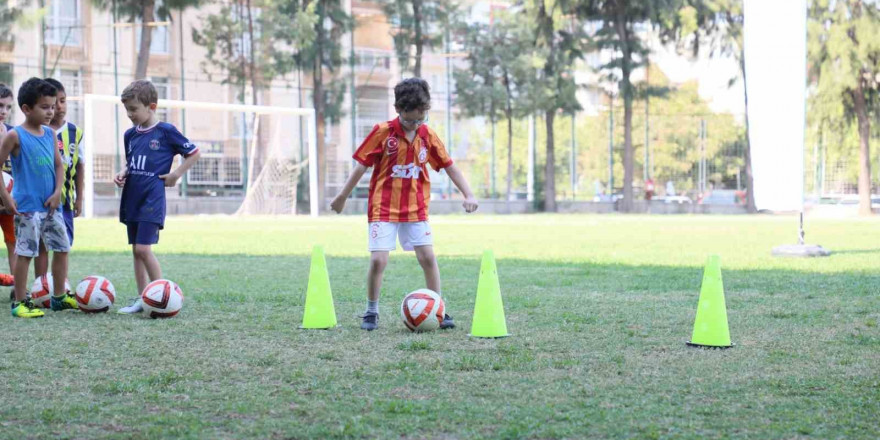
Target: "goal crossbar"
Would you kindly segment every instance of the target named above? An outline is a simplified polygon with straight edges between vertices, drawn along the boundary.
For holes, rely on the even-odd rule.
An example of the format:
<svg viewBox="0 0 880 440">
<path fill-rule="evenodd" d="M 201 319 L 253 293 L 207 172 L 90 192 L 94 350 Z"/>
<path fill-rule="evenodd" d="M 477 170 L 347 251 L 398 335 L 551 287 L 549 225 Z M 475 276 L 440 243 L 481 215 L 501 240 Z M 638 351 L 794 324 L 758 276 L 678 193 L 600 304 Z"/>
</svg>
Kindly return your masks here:
<svg viewBox="0 0 880 440">
<path fill-rule="evenodd" d="M 253 113 L 259 115 L 277 114 L 299 116 L 305 116 L 310 120 L 306 125 L 309 159 L 317 158 L 317 146 L 315 110 L 306 108 L 283 107 L 205 102 L 158 99 L 158 107 L 176 109 L 194 109 L 210 111 L 219 111 Z M 84 213 L 85 217 L 94 217 L 94 157 L 95 137 L 86 133 L 83 140 L 85 160 L 87 164 L 84 179 L 84 195 L 85 199 Z M 83 98 L 84 106 L 84 129 L 91 129 L 95 124 L 94 103 L 99 102 L 117 104 L 121 104 L 119 97 L 112 95 L 105 95 L 85 94 Z M 309 185 L 310 215 L 315 218 L 318 214 L 317 161 L 308 160 L 309 174 Z"/>
</svg>

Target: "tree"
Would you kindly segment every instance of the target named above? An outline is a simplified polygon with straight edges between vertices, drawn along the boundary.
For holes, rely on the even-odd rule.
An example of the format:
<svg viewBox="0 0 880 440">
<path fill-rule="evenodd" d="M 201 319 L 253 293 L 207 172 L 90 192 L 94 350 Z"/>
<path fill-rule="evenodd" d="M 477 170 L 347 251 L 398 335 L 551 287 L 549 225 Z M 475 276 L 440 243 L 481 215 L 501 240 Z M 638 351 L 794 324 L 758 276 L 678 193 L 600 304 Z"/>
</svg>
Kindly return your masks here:
<svg viewBox="0 0 880 440">
<path fill-rule="evenodd" d="M 543 113 L 546 131 L 545 179 L 543 185 L 543 209 L 548 212 L 556 212 L 554 120 L 558 112 L 573 113 L 582 109 L 577 99 L 577 85 L 574 80 L 573 69 L 575 62 L 583 56 L 583 49 L 586 39 L 579 22 L 574 15 L 576 3 L 570 0 L 526 0 L 517 15 L 526 23 L 534 23 L 529 31 L 534 42 L 534 48 L 531 53 L 530 68 L 531 74 L 523 82 L 523 95 L 527 108 L 530 112 Z"/>
<path fill-rule="evenodd" d="M 624 104 L 624 192 L 621 209 L 625 212 L 632 211 L 634 204 L 633 184 L 634 170 L 634 154 L 632 138 L 633 101 L 636 96 L 636 89 L 631 80 L 632 72 L 645 65 L 649 51 L 643 39 L 650 38 L 652 29 L 656 27 L 663 42 L 675 41 L 690 36 L 696 29 L 696 10 L 684 0 L 657 0 L 649 2 L 637 2 L 625 0 L 580 0 L 576 8 L 577 13 L 584 21 L 599 21 L 599 27 L 593 36 L 593 45 L 596 50 L 608 50 L 612 59 L 601 67 L 609 79 L 617 82 Z M 643 31 L 638 31 L 636 27 L 642 27 Z M 695 39 L 694 44 L 698 44 L 699 40 Z"/>
<path fill-rule="evenodd" d="M 743 37 L 743 0 L 687 0 L 686 5 L 677 17 L 677 26 L 670 26 L 666 28 L 680 30 L 682 34 L 690 34 L 691 38 L 687 39 L 681 34 L 675 36 L 679 42 L 683 42 L 689 46 L 693 56 L 697 56 L 702 47 L 706 47 L 711 56 L 733 56 L 739 68 L 739 75 L 743 84 L 745 107 L 748 111 L 748 93 L 746 87 L 746 79 Z M 744 156 L 745 177 L 747 194 L 747 210 L 752 213 L 757 212 L 754 200 L 754 183 L 752 171 L 748 121 L 747 117 L 745 123 Z M 730 80 L 731 87 L 736 82 L 737 77 Z"/>
<path fill-rule="evenodd" d="M 108 10 L 115 7 L 116 11 L 111 11 L 128 18 L 132 21 L 140 20 L 140 41 L 134 79 L 142 79 L 146 77 L 152 40 L 153 22 L 157 20 L 167 21 L 171 19 L 170 11 L 175 10 L 182 10 L 188 7 L 198 6 L 201 0 L 93 0 L 93 5 L 104 10 Z"/>
<path fill-rule="evenodd" d="M 315 27 L 318 19 L 314 4 L 302 10 L 289 10 L 286 3 L 263 2 L 256 9 L 249 0 L 244 0 L 232 3 L 223 3 L 217 13 L 202 17 L 203 26 L 192 31 L 193 42 L 207 49 L 206 60 L 202 62 L 202 69 L 211 79 L 212 67 L 226 75 L 220 83 L 240 85 L 240 100 L 244 100 L 246 84 L 251 84 L 253 104 L 259 104 L 259 92 L 276 78 L 293 70 L 294 66 L 293 59 L 300 49 L 313 43 L 315 38 Z"/>
<path fill-rule="evenodd" d="M 17 2 L 11 7 L 8 0 L 0 0 L 0 43 L 11 43 L 14 37 L 13 28 L 17 21 L 22 17 L 24 4 L 23 6 L 20 2 Z"/>
<path fill-rule="evenodd" d="M 422 70 L 422 58 L 425 47 L 434 49 L 439 46 L 444 38 L 444 30 L 453 23 L 457 5 L 453 0 L 385 0 L 382 8 L 392 24 L 392 34 L 397 58 L 402 70 L 410 70 L 411 46 L 415 46 L 414 64 L 412 68 L 413 76 L 421 78 Z"/>
<path fill-rule="evenodd" d="M 811 81 L 816 90 L 810 98 L 811 112 L 815 111 L 819 119 L 828 124 L 843 127 L 856 120 L 859 140 L 859 171 L 858 176 L 859 212 L 863 215 L 871 215 L 871 186 L 869 141 L 871 133 L 871 118 L 877 116 L 880 93 L 880 6 L 875 2 L 856 0 L 814 0 L 809 12 L 808 31 L 808 54 Z"/>
<path fill-rule="evenodd" d="M 459 34 L 463 36 L 463 48 L 469 54 L 466 60 L 468 68 L 455 71 L 456 99 L 464 117 L 487 116 L 492 126 L 491 135 L 491 143 L 494 155 L 495 141 L 495 126 L 498 119 L 505 118 L 507 125 L 507 149 L 506 200 L 511 200 L 513 169 L 513 118 L 523 115 L 519 103 L 521 77 L 529 68 L 527 51 L 524 51 L 525 43 L 520 27 L 514 24 L 510 16 L 503 15 L 490 25 L 465 25 Z M 495 176 L 494 168 L 490 175 Z"/>
</svg>

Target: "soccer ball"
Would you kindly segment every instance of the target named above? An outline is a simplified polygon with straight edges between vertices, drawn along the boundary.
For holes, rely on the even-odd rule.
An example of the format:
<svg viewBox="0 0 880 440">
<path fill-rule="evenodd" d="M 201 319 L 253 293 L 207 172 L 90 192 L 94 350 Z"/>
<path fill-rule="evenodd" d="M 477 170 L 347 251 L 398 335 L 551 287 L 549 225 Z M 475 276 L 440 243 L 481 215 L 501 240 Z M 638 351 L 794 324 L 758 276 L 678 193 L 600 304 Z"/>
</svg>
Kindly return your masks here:
<svg viewBox="0 0 880 440">
<path fill-rule="evenodd" d="M 2 173 L 3 179 L 3 183 L 5 184 L 7 191 L 11 193 L 13 186 L 14 181 L 12 176 L 8 173 L 4 171 Z"/>
<path fill-rule="evenodd" d="M 440 295 L 433 291 L 428 289 L 419 289 L 406 295 L 403 300 L 401 306 L 401 314 L 404 324 L 410 331 L 417 332 L 432 331 L 438 329 L 440 324 L 443 320 L 445 307 L 444 303 Z"/>
<path fill-rule="evenodd" d="M 30 292 L 30 296 L 33 303 L 35 306 L 43 308 L 50 308 L 50 303 L 51 297 L 54 293 L 54 282 L 51 273 L 43 275 L 34 280 Z M 71 288 L 68 280 L 65 280 L 65 292 L 69 293 Z"/>
<path fill-rule="evenodd" d="M 106 312 L 114 302 L 116 294 L 115 289 L 111 282 L 104 277 L 92 275 L 83 279 L 77 286 L 75 296 L 80 310 L 86 313 L 95 313 Z"/>
<path fill-rule="evenodd" d="M 143 307 L 148 316 L 152 318 L 169 318 L 174 316 L 180 311 L 183 301 L 183 295 L 179 285 L 169 280 L 161 279 L 152 282 L 146 286 L 142 294 Z"/>
</svg>

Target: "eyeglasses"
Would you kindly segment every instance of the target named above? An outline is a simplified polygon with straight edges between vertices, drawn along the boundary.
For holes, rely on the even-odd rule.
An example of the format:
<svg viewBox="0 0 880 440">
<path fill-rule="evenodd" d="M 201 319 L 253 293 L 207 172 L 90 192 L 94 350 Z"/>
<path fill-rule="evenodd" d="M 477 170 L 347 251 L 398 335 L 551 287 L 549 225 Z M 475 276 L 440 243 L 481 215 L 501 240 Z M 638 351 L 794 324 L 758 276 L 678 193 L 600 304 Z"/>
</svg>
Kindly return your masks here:
<svg viewBox="0 0 880 440">
<path fill-rule="evenodd" d="M 401 124 L 406 125 L 421 125 L 428 121 L 428 116 L 426 115 L 423 119 L 415 120 L 406 120 L 401 117 L 399 117 Z"/>
</svg>

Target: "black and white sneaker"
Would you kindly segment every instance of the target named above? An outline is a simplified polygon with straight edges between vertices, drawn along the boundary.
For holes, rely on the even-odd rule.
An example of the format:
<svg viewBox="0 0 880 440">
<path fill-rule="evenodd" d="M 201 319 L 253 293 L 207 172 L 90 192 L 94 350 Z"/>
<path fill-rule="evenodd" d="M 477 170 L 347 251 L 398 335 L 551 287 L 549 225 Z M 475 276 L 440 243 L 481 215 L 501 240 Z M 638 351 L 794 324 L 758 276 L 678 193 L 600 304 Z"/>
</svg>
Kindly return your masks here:
<svg viewBox="0 0 880 440">
<path fill-rule="evenodd" d="M 451 329 L 455 328 L 454 320 L 453 319 L 450 315 L 444 313 L 444 317 L 439 327 L 441 329 Z"/>
<path fill-rule="evenodd" d="M 374 330 L 378 328 L 378 321 L 379 317 L 378 313 L 368 312 L 363 315 L 359 316 L 362 318 L 361 329 L 363 330 L 370 331 Z"/>
</svg>

